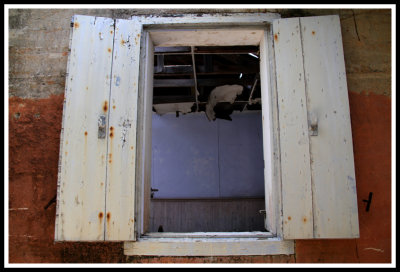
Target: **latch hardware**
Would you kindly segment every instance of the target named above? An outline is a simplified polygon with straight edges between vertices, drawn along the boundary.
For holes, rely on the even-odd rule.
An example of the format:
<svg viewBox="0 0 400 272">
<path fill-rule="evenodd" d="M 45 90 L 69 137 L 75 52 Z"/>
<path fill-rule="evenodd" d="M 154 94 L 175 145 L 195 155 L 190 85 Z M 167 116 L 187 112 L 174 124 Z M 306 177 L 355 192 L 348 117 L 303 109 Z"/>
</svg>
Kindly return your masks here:
<svg viewBox="0 0 400 272">
<path fill-rule="evenodd" d="M 100 115 L 98 119 L 98 138 L 100 139 L 104 139 L 106 136 L 106 116 L 104 115 Z"/>
<path fill-rule="evenodd" d="M 312 136 L 318 136 L 318 121 L 317 117 L 313 114 L 310 116 L 309 127 L 309 135 Z"/>
</svg>

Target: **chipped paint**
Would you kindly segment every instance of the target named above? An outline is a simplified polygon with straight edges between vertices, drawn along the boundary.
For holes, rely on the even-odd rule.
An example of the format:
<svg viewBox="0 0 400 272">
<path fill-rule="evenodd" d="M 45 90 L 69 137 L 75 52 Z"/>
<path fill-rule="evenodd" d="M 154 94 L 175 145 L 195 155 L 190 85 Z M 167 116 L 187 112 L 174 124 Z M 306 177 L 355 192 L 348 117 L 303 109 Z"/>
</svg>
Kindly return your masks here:
<svg viewBox="0 0 400 272">
<path fill-rule="evenodd" d="M 117 240 L 135 240 L 134 228 L 130 227 L 128 223 L 134 213 L 135 203 L 135 185 L 134 187 L 135 167 L 130 166 L 135 163 L 135 152 L 128 147 L 136 143 L 136 137 L 138 98 L 137 100 L 138 93 L 139 61 L 140 47 L 134 45 L 134 39 L 142 30 L 141 25 L 133 20 L 116 19 L 115 24 L 114 35 L 114 45 L 112 53 L 112 71 L 113 77 L 109 95 L 109 105 L 113 108 L 108 113 L 108 122 L 110 127 L 108 144 L 107 150 L 112 156 L 112 163 L 108 162 L 107 167 L 106 191 L 105 196 L 106 201 L 105 206 L 105 212 L 110 214 L 112 217 L 110 224 L 105 224 L 105 235 L 104 239 L 108 241 Z"/>
<path fill-rule="evenodd" d="M 385 251 L 383 249 L 373 248 L 369 247 L 371 248 L 365 248 L 362 250 L 373 250 L 374 251 L 383 253 Z"/>
<path fill-rule="evenodd" d="M 130 128 L 131 128 L 132 122 L 128 119 L 126 119 L 121 122 L 123 123 L 118 125 L 121 127 L 122 127 L 121 136 L 122 148 L 123 148 L 127 140 L 127 134 Z"/>
</svg>

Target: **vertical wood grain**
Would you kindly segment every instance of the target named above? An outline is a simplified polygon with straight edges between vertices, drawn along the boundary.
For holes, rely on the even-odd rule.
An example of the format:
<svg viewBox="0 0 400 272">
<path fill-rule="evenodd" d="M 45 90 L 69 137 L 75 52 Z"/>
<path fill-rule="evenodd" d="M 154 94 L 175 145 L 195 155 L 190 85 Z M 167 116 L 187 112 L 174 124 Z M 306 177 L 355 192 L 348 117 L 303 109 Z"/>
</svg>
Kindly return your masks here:
<svg viewBox="0 0 400 272">
<path fill-rule="evenodd" d="M 60 162 L 58 188 L 55 240 L 87 241 L 104 240 L 105 196 L 107 138 L 98 138 L 98 120 L 101 115 L 106 116 L 110 87 L 111 66 L 114 31 L 114 19 L 86 16 L 74 16 L 72 28 L 68 69 L 66 84 L 60 154 Z"/>
<path fill-rule="evenodd" d="M 194 232 L 198 231 L 205 232 L 227 232 L 250 231 L 265 231 L 263 215 L 259 213 L 259 210 L 265 209 L 263 198 L 245 198 L 205 199 L 151 199 L 150 225 L 149 232 L 158 232 L 159 227 L 162 226 L 164 232 Z"/>
<path fill-rule="evenodd" d="M 266 217 L 265 220 L 265 228 L 269 231 L 275 234 L 277 233 L 277 222 L 278 218 L 277 209 L 278 194 L 275 169 L 274 166 L 274 141 L 273 137 L 274 131 L 273 118 L 272 114 L 273 110 L 272 90 L 270 80 L 270 71 L 269 66 L 270 62 L 268 36 L 265 30 L 260 43 L 260 68 L 261 88 L 262 110 L 262 129 L 263 141 L 264 175 L 264 188 Z"/>
<path fill-rule="evenodd" d="M 139 166 L 142 172 L 142 176 L 138 178 L 138 182 L 142 182 L 143 186 L 143 201 L 141 201 L 143 212 L 142 229 L 142 233 L 149 231 L 150 219 L 150 205 L 151 185 L 152 153 L 152 118 L 153 96 L 153 80 L 154 58 L 154 47 L 147 31 L 146 36 L 144 54 L 145 58 L 144 63 L 143 89 L 144 90 L 143 97 L 143 113 L 144 115 L 143 120 L 142 136 L 140 148 L 142 149 L 141 157 L 140 159 L 142 163 Z"/>
<path fill-rule="evenodd" d="M 135 240 L 134 226 L 135 216 L 135 184 L 136 150 L 137 113 L 139 66 L 139 61 L 141 25 L 133 20 L 116 20 L 112 70 L 112 79 L 111 86 L 109 123 L 108 134 L 109 132 L 107 166 L 106 203 L 106 211 L 105 218 L 106 222 L 105 231 L 105 240 L 110 240 L 114 241 L 123 240 Z"/>
<path fill-rule="evenodd" d="M 314 231 L 315 238 L 353 238 L 359 236 L 358 223 L 358 217 L 355 176 L 351 128 L 347 85 L 339 16 L 300 17 L 303 47 L 308 111 L 309 120 L 317 118 L 318 122 L 318 136 L 310 136 L 311 163 L 313 191 Z"/>
<path fill-rule="evenodd" d="M 305 86 L 300 26 L 298 17 L 297 18 L 283 19 L 274 21 L 273 26 L 277 82 L 279 122 L 282 187 L 283 231 L 283 237 L 286 239 L 305 238 L 313 238 L 313 223 L 310 160 Z"/>
</svg>

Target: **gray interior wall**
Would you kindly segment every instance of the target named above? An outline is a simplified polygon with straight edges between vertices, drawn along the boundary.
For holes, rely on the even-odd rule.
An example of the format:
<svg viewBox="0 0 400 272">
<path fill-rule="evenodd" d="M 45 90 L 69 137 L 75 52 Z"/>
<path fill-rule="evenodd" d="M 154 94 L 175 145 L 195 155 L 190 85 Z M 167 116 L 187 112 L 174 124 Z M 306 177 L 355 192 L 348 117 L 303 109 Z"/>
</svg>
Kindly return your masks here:
<svg viewBox="0 0 400 272">
<path fill-rule="evenodd" d="M 218 119 L 210 122 L 203 112 L 187 114 L 176 117 L 175 113 L 162 115 L 153 114 L 152 125 L 152 188 L 159 189 L 154 194 L 154 198 L 195 198 L 264 197 L 263 157 L 262 148 L 262 131 L 261 112 L 253 112 L 248 111 L 240 113 L 235 112 L 231 115 L 232 121 Z"/>
</svg>

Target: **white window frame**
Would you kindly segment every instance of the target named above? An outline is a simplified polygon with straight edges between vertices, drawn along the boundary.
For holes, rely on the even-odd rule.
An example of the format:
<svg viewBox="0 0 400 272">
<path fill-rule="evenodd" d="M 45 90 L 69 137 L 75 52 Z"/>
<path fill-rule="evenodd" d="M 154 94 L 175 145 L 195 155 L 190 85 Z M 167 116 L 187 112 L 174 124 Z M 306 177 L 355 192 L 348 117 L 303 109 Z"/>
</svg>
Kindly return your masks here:
<svg viewBox="0 0 400 272">
<path fill-rule="evenodd" d="M 282 240 L 282 218 L 280 214 L 281 199 L 280 184 L 279 143 L 277 117 L 276 89 L 273 44 L 272 21 L 280 18 L 280 14 L 266 13 L 254 13 L 250 14 L 206 15 L 200 16 L 189 14 L 179 17 L 132 17 L 137 23 L 142 25 L 140 57 L 140 70 L 139 83 L 136 178 L 136 197 L 135 201 L 136 213 L 135 231 L 136 241 L 124 243 L 124 255 L 188 256 L 261 255 L 294 254 L 294 240 Z M 246 35 L 251 39 L 255 36 L 260 47 L 260 74 L 262 93 L 262 106 L 267 105 L 263 109 L 263 140 L 264 152 L 264 159 L 265 171 L 264 180 L 266 195 L 266 200 L 270 205 L 266 206 L 268 232 L 234 232 L 212 233 L 208 232 L 184 233 L 147 233 L 150 201 L 151 125 L 153 69 L 153 46 L 172 46 L 191 45 L 196 46 L 219 45 L 239 45 L 236 33 L 242 37 Z M 221 39 L 210 42 L 209 37 Z M 220 34 L 227 31 L 230 35 Z"/>
</svg>

